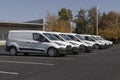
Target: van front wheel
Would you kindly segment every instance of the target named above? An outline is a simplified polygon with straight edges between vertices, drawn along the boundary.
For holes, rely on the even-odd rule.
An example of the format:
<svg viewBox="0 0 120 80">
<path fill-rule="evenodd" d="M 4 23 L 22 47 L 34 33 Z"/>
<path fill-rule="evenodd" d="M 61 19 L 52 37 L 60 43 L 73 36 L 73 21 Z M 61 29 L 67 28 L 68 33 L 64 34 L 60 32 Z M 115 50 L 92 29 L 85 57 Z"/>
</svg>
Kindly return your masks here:
<svg viewBox="0 0 120 80">
<path fill-rule="evenodd" d="M 9 54 L 13 56 L 17 55 L 17 51 L 15 47 L 11 47 L 9 51 Z"/>
<path fill-rule="evenodd" d="M 50 57 L 54 57 L 57 56 L 58 53 L 56 49 L 54 48 L 49 48 L 47 52 L 47 53 Z"/>
<path fill-rule="evenodd" d="M 100 47 L 97 43 L 95 46 L 95 49 L 99 49 Z"/>
</svg>

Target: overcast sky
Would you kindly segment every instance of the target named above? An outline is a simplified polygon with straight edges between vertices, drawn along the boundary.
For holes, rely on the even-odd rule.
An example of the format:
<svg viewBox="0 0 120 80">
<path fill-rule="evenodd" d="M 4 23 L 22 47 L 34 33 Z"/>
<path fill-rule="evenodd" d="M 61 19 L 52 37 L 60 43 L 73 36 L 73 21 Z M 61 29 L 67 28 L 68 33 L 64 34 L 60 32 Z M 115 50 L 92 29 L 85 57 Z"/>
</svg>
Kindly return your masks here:
<svg viewBox="0 0 120 80">
<path fill-rule="evenodd" d="M 72 10 L 72 11 L 74 15 L 74 17 L 77 13 L 77 11 L 81 8 L 85 9 L 89 9 L 89 8 L 97 6 L 99 7 L 99 11 L 102 12 L 106 12 L 113 11 L 120 12 L 120 0 L 0 0 L 0 20 L 3 21 L 7 21 L 22 22 L 26 21 L 35 20 L 41 18 L 45 18 L 47 11 L 51 13 L 52 14 L 58 15 L 57 14 L 57 13 L 60 9 L 64 7 L 68 9 Z"/>
</svg>

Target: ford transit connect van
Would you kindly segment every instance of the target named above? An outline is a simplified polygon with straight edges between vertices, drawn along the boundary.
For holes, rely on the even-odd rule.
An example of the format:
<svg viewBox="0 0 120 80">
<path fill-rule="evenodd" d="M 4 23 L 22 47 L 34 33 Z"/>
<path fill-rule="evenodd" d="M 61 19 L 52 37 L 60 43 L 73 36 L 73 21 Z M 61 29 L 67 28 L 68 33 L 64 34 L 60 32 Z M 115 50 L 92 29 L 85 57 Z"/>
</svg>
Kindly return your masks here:
<svg viewBox="0 0 120 80">
<path fill-rule="evenodd" d="M 73 40 L 83 43 L 85 48 L 85 52 L 91 52 L 94 48 L 95 43 L 93 42 L 91 42 L 86 40 L 82 40 L 76 35 L 78 34 L 72 33 L 66 33 L 67 37 L 68 36 Z"/>
<path fill-rule="evenodd" d="M 113 45 L 113 42 L 108 40 L 106 40 L 100 36 L 98 35 L 94 35 L 92 36 L 98 40 L 99 41 L 107 43 L 106 44 L 106 48 L 107 48 Z"/>
<path fill-rule="evenodd" d="M 17 53 L 24 53 L 25 55 L 29 53 L 46 53 L 50 56 L 59 56 L 61 54 L 67 54 L 67 50 L 72 48 L 71 47 L 69 44 L 63 44 L 62 42 L 58 41 L 60 42 L 56 42 L 52 41 L 42 33 L 44 33 L 44 31 L 28 30 L 12 30 L 8 32 L 8 36 L 6 42 L 6 51 L 8 51 L 10 55 L 17 55 Z"/>
<path fill-rule="evenodd" d="M 84 34 L 79 34 L 79 36 L 80 36 L 86 40 L 90 41 L 95 43 L 95 49 L 101 49 L 105 48 L 105 42 L 103 42 L 99 41 L 92 37 L 92 35 Z"/>
<path fill-rule="evenodd" d="M 58 33 L 58 35 L 59 35 L 66 41 L 74 45 L 78 45 L 79 47 L 79 51 L 81 52 L 85 52 L 86 51 L 85 46 L 89 46 L 85 43 L 76 41 L 72 39 L 65 33 Z"/>
<path fill-rule="evenodd" d="M 72 49 L 70 55 L 71 53 L 74 54 L 81 52 L 80 51 L 80 47 L 79 49 L 80 46 L 79 45 L 74 43 L 75 42 L 72 43 L 68 40 L 64 39 L 63 37 L 59 35 L 61 33 L 59 32 L 46 32 L 54 36 L 60 41 L 61 41 L 65 44 L 70 44 Z"/>
</svg>

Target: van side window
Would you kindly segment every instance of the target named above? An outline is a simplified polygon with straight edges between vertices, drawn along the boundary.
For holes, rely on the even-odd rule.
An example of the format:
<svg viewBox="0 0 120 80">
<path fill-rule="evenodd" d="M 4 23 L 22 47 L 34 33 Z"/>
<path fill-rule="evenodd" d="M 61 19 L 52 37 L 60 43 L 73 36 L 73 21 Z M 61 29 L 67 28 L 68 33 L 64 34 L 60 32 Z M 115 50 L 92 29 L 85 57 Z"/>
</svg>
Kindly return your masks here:
<svg viewBox="0 0 120 80">
<path fill-rule="evenodd" d="M 89 37 L 85 36 L 85 39 L 88 40 L 89 40 Z"/>
<path fill-rule="evenodd" d="M 53 34 L 55 37 L 62 41 L 64 41 L 61 37 L 55 34 Z"/>
<path fill-rule="evenodd" d="M 45 42 L 49 42 L 48 41 L 45 37 L 38 33 L 33 33 L 33 39 L 37 41 Z"/>
<path fill-rule="evenodd" d="M 79 41 L 77 38 L 71 35 L 68 35 L 72 40 Z"/>
<path fill-rule="evenodd" d="M 93 39 L 87 36 L 85 36 L 85 39 L 89 41 L 95 41 Z"/>
<path fill-rule="evenodd" d="M 33 39 L 37 41 L 39 41 L 39 39 L 40 37 L 38 33 L 33 33 Z"/>
</svg>

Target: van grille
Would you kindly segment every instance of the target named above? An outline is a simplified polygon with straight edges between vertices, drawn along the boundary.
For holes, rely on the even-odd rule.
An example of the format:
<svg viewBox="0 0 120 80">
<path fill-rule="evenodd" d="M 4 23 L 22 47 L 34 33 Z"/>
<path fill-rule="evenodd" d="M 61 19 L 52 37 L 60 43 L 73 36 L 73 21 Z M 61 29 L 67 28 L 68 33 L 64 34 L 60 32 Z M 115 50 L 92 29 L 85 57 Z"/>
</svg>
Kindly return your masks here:
<svg viewBox="0 0 120 80">
<path fill-rule="evenodd" d="M 71 49 L 71 45 L 67 45 L 66 48 L 67 49 Z"/>
</svg>

